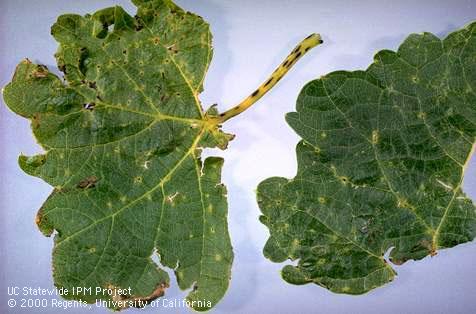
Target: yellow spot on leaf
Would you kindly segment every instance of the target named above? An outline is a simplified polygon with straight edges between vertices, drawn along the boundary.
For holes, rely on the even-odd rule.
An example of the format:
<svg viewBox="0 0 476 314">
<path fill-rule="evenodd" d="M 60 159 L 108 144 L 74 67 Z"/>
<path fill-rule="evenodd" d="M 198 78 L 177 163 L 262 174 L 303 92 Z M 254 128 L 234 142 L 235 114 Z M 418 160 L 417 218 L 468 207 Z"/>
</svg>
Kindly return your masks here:
<svg viewBox="0 0 476 314">
<path fill-rule="evenodd" d="M 372 140 L 371 140 L 374 145 L 378 143 L 379 141 L 379 134 L 378 130 L 373 130 L 372 133 Z"/>
<path fill-rule="evenodd" d="M 179 194 L 180 193 L 176 192 L 174 194 L 167 196 L 167 202 L 172 203 L 174 202 L 174 200 Z"/>
<path fill-rule="evenodd" d="M 400 197 L 399 197 L 397 201 L 397 207 L 402 208 L 406 208 L 410 207 L 409 203 L 408 203 L 407 199 Z"/>
</svg>

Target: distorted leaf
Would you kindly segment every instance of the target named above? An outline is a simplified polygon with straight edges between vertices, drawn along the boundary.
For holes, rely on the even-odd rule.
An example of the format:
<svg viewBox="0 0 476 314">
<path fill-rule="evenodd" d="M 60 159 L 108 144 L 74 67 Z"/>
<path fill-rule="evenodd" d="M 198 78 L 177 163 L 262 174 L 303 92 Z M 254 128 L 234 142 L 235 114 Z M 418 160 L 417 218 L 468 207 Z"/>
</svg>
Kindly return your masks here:
<svg viewBox="0 0 476 314">
<path fill-rule="evenodd" d="M 297 266 L 286 265 L 281 274 L 286 281 L 296 284 L 315 283 L 338 293 L 360 294 L 382 285 L 394 279 L 396 273 L 383 257 L 391 247 L 390 261 L 397 264 L 435 254 L 440 250 L 473 240 L 476 234 L 475 206 L 462 190 L 464 172 L 475 146 L 476 122 L 476 22 L 449 35 L 443 41 L 429 33 L 410 35 L 396 52 L 385 50 L 378 52 L 369 68 L 364 71 L 336 71 L 309 83 L 302 90 L 297 101 L 297 111 L 286 115 L 287 123 L 303 138 L 297 146 L 298 171 L 294 179 L 275 177 L 263 181 L 258 188 L 258 202 L 263 215 L 260 220 L 269 228 L 271 234 L 264 249 L 264 255 L 274 262 L 297 260 Z"/>
<path fill-rule="evenodd" d="M 134 18 L 118 6 L 104 9 L 87 16 L 68 14 L 60 16 L 52 28 L 52 35 L 60 44 L 56 57 L 60 69 L 64 74 L 65 82 L 44 67 L 25 60 L 18 65 L 13 80 L 4 90 L 4 100 L 11 110 L 31 120 L 35 137 L 46 153 L 31 157 L 21 156 L 19 161 L 23 171 L 41 178 L 56 188 L 38 212 L 37 221 L 40 230 L 49 237 L 56 230 L 53 263 L 55 285 L 72 291 L 73 287 L 91 287 L 92 291 L 76 294 L 69 293 L 64 297 L 91 302 L 101 299 L 124 302 L 107 304 L 116 309 L 132 306 L 141 306 L 162 295 L 169 284 L 169 278 L 162 266 L 174 269 L 180 289 L 193 288 L 187 298 L 195 310 L 207 310 L 220 300 L 228 287 L 233 256 L 227 225 L 226 189 L 221 183 L 222 158 L 210 157 L 203 161 L 199 158 L 203 147 L 225 147 L 231 136 L 205 121 L 205 114 L 198 99 L 212 55 L 210 27 L 201 17 L 184 11 L 168 0 L 135 1 L 139 10 Z M 101 288 L 117 291 L 131 287 L 131 293 L 116 296 L 96 291 Z M 153 261 L 154 251 L 160 259 L 161 267 Z"/>
</svg>

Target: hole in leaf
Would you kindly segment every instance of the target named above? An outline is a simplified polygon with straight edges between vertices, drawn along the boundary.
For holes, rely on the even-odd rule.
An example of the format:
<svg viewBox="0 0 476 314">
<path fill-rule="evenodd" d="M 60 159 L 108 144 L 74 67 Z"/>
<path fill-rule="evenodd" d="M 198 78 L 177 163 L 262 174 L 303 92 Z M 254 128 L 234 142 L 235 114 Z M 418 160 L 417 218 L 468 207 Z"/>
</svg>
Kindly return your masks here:
<svg viewBox="0 0 476 314">
<path fill-rule="evenodd" d="M 96 103 L 91 102 L 93 103 L 87 103 L 83 105 L 83 108 L 87 110 L 91 110 L 90 111 L 94 110 L 95 104 Z"/>
</svg>

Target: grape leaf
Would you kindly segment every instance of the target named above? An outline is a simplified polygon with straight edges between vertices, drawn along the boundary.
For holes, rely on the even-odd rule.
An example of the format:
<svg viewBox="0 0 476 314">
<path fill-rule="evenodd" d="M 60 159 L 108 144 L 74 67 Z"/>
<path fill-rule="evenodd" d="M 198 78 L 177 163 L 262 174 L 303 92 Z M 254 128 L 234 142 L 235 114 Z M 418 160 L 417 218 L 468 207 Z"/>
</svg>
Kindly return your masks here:
<svg viewBox="0 0 476 314">
<path fill-rule="evenodd" d="M 100 299 L 109 301 L 108 306 L 115 309 L 142 305 L 162 295 L 169 284 L 169 276 L 151 259 L 155 249 L 162 265 L 174 269 L 180 289 L 193 288 L 187 298 L 192 308 L 206 311 L 221 299 L 228 286 L 233 256 L 227 225 L 226 189 L 220 182 L 222 158 L 209 157 L 203 163 L 200 158 L 202 147 L 225 147 L 232 136 L 205 122 L 205 116 L 217 115 L 214 107 L 205 114 L 197 97 L 202 90 L 202 83 L 212 56 L 211 37 L 208 24 L 199 16 L 186 12 L 167 0 L 135 0 L 138 9 L 136 17 L 131 17 L 120 7 L 110 7 L 86 16 L 68 14 L 60 16 L 52 28 L 52 35 L 60 44 L 56 57 L 59 68 L 64 73 L 65 83 L 44 66 L 25 60 L 18 65 L 13 80 L 4 90 L 4 100 L 12 111 L 30 120 L 35 137 L 46 152 L 35 156 L 20 156 L 19 162 L 22 169 L 54 186 L 54 190 L 38 212 L 37 223 L 41 231 L 48 236 L 56 230 L 53 261 L 55 286 L 69 289 L 66 298 L 79 299 L 90 303 Z M 74 293 L 73 287 L 89 287 L 93 290 Z M 97 292 L 102 288 L 111 290 Z"/>
<path fill-rule="evenodd" d="M 302 90 L 297 101 L 297 112 L 288 113 L 286 121 L 302 138 L 297 147 L 298 172 L 293 180 L 272 176 L 259 184 L 257 196 L 262 215 L 260 219 L 270 229 L 270 236 L 264 248 L 264 255 L 272 261 L 298 260 L 296 266 L 288 265 L 283 268 L 282 276 L 287 282 L 295 284 L 315 283 L 337 293 L 361 294 L 393 280 L 396 273 L 383 256 L 391 248 L 390 261 L 399 265 L 410 259 L 418 260 L 428 255 L 435 255 L 438 250 L 473 240 L 476 234 L 475 206 L 461 189 L 465 168 L 475 146 L 476 120 L 476 22 L 449 35 L 443 41 L 429 33 L 409 35 L 396 52 L 385 50 L 378 52 L 369 68 L 364 71 L 337 71 L 310 82 Z"/>
</svg>

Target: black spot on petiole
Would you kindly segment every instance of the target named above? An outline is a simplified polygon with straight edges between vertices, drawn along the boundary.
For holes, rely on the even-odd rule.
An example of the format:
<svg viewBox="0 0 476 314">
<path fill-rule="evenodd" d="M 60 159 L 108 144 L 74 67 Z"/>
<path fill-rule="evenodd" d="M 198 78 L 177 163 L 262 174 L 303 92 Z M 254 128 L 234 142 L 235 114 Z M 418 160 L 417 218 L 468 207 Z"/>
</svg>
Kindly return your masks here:
<svg viewBox="0 0 476 314">
<path fill-rule="evenodd" d="M 256 97 L 254 96 L 258 95 L 259 91 L 259 89 L 255 90 L 251 95 L 251 97 Z"/>
<path fill-rule="evenodd" d="M 271 79 L 268 79 L 264 86 L 266 87 L 267 86 L 273 81 L 273 78 L 269 78 Z"/>
</svg>

